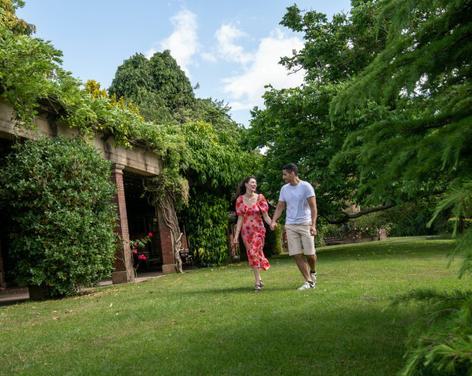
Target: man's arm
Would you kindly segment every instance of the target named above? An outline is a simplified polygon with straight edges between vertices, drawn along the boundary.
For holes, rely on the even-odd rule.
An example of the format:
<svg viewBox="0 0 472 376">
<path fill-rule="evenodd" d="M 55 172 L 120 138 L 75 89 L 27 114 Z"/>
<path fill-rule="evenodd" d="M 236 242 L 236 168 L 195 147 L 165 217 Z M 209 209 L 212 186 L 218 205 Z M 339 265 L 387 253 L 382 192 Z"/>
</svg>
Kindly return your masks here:
<svg viewBox="0 0 472 376">
<path fill-rule="evenodd" d="M 317 233 L 316 222 L 317 224 L 317 207 L 316 198 L 317 197 L 313 196 L 307 199 L 311 212 L 311 224 L 310 231 L 312 235 L 316 235 Z"/>
<path fill-rule="evenodd" d="M 286 203 L 283 201 L 278 201 L 275 212 L 274 213 L 271 224 L 270 225 L 271 230 L 274 230 L 277 224 L 277 220 L 279 219 L 283 212 L 286 206 Z"/>
</svg>

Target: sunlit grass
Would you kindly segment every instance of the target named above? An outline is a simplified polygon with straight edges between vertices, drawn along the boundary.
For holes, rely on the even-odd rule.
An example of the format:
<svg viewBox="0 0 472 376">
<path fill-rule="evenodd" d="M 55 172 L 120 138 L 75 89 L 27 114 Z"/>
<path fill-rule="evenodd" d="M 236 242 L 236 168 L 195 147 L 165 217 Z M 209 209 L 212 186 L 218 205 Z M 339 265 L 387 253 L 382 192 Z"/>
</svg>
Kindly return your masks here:
<svg viewBox="0 0 472 376">
<path fill-rule="evenodd" d="M 271 260 L 272 268 L 263 275 L 266 287 L 262 293 L 252 292 L 253 282 L 250 270 L 243 264 L 211 269 L 202 269 L 179 275 L 168 275 L 142 283 L 100 288 L 88 295 L 56 301 L 30 302 L 0 308 L 0 375 L 277 375 L 394 375 L 401 366 L 408 327 L 415 318 L 416 310 L 414 306 L 390 308 L 391 298 L 414 288 L 427 287 L 441 290 L 464 289 L 470 286 L 470 279 L 457 280 L 458 261 L 447 268 L 448 260 L 446 256 L 454 246 L 451 240 L 426 240 L 421 237 L 360 244 L 328 247 L 319 250 L 318 286 L 316 290 L 295 291 L 302 281 L 293 261 L 284 256 Z"/>
</svg>

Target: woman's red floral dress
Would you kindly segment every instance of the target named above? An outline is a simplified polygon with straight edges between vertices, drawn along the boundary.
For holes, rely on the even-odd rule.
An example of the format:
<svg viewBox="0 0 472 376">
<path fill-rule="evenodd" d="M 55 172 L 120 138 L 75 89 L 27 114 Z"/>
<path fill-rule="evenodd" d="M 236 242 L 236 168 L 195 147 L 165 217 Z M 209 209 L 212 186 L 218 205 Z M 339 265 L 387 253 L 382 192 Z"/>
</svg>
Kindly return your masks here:
<svg viewBox="0 0 472 376">
<path fill-rule="evenodd" d="M 265 237 L 265 228 L 263 222 L 262 213 L 268 211 L 268 204 L 265 198 L 262 194 L 259 194 L 256 203 L 248 206 L 244 202 L 242 195 L 237 198 L 236 203 L 236 214 L 243 217 L 243 221 L 241 230 L 241 234 L 246 250 L 249 266 L 265 270 L 269 269 L 270 265 L 263 252 L 263 249 Z"/>
</svg>

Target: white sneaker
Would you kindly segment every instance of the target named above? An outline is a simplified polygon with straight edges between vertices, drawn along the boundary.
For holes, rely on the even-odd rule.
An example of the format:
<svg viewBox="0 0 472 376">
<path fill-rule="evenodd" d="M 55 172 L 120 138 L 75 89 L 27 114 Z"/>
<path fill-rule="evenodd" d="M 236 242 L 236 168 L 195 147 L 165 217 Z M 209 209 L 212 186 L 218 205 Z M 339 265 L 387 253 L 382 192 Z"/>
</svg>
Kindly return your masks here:
<svg viewBox="0 0 472 376">
<path fill-rule="evenodd" d="M 315 271 L 314 273 L 310 273 L 310 275 L 314 285 L 316 285 L 317 279 L 317 274 Z"/>
<path fill-rule="evenodd" d="M 298 288 L 298 290 L 302 290 L 313 289 L 315 288 L 315 284 L 313 282 L 313 284 L 309 282 L 305 282 L 303 285 Z"/>
</svg>

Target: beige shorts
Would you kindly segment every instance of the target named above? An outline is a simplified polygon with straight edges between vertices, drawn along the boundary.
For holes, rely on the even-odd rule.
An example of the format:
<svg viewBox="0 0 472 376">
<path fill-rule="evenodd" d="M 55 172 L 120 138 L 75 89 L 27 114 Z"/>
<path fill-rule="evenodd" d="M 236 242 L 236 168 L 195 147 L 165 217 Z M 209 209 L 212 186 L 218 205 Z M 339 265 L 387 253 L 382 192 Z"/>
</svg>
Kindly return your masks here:
<svg viewBox="0 0 472 376">
<path fill-rule="evenodd" d="M 310 255 L 315 255 L 316 251 L 315 252 L 314 237 L 310 232 L 310 225 L 300 224 L 286 224 L 285 227 L 287 238 L 288 247 L 289 255 L 291 256 L 299 254 Z"/>
</svg>

